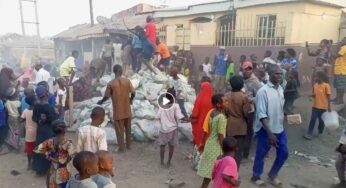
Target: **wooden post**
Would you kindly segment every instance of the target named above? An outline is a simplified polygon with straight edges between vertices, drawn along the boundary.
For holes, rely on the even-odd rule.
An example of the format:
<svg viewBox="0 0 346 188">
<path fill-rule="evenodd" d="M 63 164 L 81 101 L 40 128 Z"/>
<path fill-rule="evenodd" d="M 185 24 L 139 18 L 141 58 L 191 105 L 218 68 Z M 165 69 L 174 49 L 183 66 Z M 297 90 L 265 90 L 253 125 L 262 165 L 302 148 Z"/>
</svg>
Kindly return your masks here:
<svg viewBox="0 0 346 188">
<path fill-rule="evenodd" d="M 68 98 L 69 102 L 69 127 L 71 128 L 73 126 L 74 122 L 73 111 L 74 107 L 73 100 L 73 86 L 69 86 L 69 100 Z"/>
</svg>

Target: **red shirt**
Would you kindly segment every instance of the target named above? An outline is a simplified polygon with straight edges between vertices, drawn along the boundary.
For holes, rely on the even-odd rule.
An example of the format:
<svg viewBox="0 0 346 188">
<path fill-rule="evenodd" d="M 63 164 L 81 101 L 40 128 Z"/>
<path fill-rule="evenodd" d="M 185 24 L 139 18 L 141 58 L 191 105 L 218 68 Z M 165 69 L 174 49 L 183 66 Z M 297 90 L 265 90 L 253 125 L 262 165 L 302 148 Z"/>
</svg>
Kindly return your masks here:
<svg viewBox="0 0 346 188">
<path fill-rule="evenodd" d="M 154 22 L 152 21 L 148 23 L 147 22 L 146 29 L 146 35 L 149 39 L 153 45 L 155 49 L 156 47 L 156 26 Z"/>
</svg>

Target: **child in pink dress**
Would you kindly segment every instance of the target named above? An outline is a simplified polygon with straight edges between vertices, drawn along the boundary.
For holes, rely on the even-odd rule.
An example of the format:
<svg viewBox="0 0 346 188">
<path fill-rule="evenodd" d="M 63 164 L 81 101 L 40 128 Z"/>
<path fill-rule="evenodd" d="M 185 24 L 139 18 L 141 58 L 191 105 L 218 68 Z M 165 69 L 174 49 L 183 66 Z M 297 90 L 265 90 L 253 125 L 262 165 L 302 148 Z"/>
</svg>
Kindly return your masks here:
<svg viewBox="0 0 346 188">
<path fill-rule="evenodd" d="M 233 188 L 238 187 L 240 186 L 240 182 L 238 179 L 238 171 L 237 164 L 234 158 L 235 153 L 237 144 L 237 141 L 232 137 L 227 137 L 223 140 L 222 145 L 223 155 L 219 157 L 217 161 L 215 162 L 212 174 L 213 186 L 213 188 Z"/>
</svg>

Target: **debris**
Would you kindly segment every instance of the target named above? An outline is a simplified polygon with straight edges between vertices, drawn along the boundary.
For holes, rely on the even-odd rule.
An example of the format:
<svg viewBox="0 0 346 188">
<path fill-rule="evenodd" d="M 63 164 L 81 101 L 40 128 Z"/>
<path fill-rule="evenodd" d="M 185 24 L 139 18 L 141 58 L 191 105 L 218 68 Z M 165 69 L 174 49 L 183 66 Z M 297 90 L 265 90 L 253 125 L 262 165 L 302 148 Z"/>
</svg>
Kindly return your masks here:
<svg viewBox="0 0 346 188">
<path fill-rule="evenodd" d="M 171 188 L 179 188 L 184 186 L 185 184 L 186 183 L 180 180 L 174 179 L 169 179 L 171 180 L 167 180 L 166 183 Z"/>
</svg>

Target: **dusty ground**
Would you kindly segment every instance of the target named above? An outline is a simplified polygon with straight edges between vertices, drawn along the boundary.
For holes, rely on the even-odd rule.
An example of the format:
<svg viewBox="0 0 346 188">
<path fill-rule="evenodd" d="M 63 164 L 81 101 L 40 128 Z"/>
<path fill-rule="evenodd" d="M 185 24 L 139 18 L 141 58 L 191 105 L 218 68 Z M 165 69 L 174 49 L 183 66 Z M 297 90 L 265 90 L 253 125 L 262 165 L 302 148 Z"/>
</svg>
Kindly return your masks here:
<svg viewBox="0 0 346 188">
<path fill-rule="evenodd" d="M 305 132 L 310 116 L 311 101 L 306 97 L 304 97 L 305 93 L 301 93 L 303 96 L 296 101 L 296 112 L 302 113 L 303 123 L 301 126 L 286 126 L 289 144 L 290 156 L 288 161 L 280 173 L 280 177 L 284 183 L 284 188 L 289 188 L 294 187 L 290 184 L 295 184 L 305 186 L 308 188 L 328 188 L 333 182 L 333 178 L 336 174 L 333 164 L 330 160 L 334 158 L 336 154 L 334 151 L 340 136 L 340 130 L 333 132 L 327 132 L 322 136 L 311 141 L 306 141 L 301 137 Z M 172 169 L 162 169 L 159 164 L 159 149 L 155 143 L 135 143 L 132 150 L 125 154 L 115 154 L 116 174 L 114 180 L 118 188 L 162 188 L 169 187 L 164 183 L 170 178 L 175 178 L 185 182 L 185 188 L 194 188 L 199 187 L 201 180 L 190 167 L 190 163 L 185 157 L 191 152 L 192 144 L 183 141 L 175 153 Z M 22 153 L 11 153 L 0 157 L 0 188 L 15 188 L 19 187 L 36 188 L 44 187 L 44 178 L 36 178 L 32 172 L 26 170 L 26 156 Z M 241 165 L 240 171 L 242 183 L 240 188 L 255 188 L 249 181 L 251 177 L 252 162 Z M 311 162 L 307 159 L 295 155 L 294 151 L 311 155 L 318 157 L 322 162 L 319 164 Z M 271 165 L 276 153 L 272 150 L 266 163 L 266 173 Z M 11 175 L 11 170 L 16 170 L 21 173 L 16 176 Z"/>
</svg>

